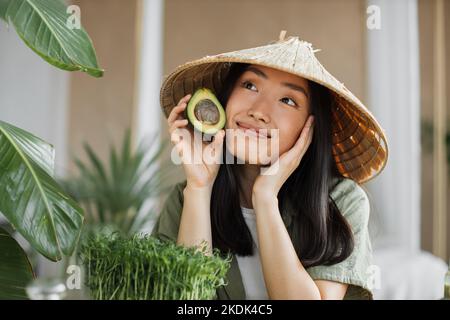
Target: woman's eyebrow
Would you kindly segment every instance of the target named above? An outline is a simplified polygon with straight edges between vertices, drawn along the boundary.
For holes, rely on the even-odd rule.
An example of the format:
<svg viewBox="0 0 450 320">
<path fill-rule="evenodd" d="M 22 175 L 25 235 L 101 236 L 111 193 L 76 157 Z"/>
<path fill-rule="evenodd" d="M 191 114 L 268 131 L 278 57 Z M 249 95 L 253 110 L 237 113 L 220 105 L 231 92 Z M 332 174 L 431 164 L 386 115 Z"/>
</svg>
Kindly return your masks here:
<svg viewBox="0 0 450 320">
<path fill-rule="evenodd" d="M 306 91 L 303 87 L 295 85 L 296 84 L 288 83 L 282 83 L 282 85 L 283 85 L 293 90 L 294 90 L 298 91 L 302 93 L 309 99 L 309 97 Z"/>
<path fill-rule="evenodd" d="M 283 81 L 282 85 L 291 89 L 299 92 L 302 93 L 309 99 L 309 97 L 305 89 L 302 87 L 295 84 L 284 82 Z M 258 76 L 265 79 L 268 79 L 268 76 L 262 71 L 254 67 L 251 66 L 247 68 L 247 71 L 250 71 L 254 73 Z"/>
<path fill-rule="evenodd" d="M 247 68 L 247 71 L 250 71 L 254 73 L 260 77 L 265 78 L 263 79 L 268 79 L 267 75 L 262 71 L 254 67 L 251 66 Z"/>
</svg>

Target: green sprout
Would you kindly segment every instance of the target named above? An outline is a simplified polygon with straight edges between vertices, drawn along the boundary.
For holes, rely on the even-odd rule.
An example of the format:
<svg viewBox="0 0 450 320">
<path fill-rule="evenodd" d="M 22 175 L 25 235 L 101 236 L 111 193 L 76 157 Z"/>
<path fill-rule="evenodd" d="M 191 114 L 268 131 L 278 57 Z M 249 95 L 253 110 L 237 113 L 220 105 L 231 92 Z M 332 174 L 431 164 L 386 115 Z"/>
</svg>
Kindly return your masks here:
<svg viewBox="0 0 450 320">
<path fill-rule="evenodd" d="M 98 234 L 90 238 L 82 244 L 80 256 L 86 271 L 86 284 L 90 291 L 91 298 L 97 300 L 203 300 L 216 298 L 216 288 L 226 284 L 225 277 L 230 266 L 231 256 L 223 257 L 218 249 L 214 249 L 212 255 L 206 254 L 206 246 L 202 244 L 198 247 L 188 247 L 180 246 L 171 241 L 166 241 L 147 235 L 136 235 L 127 239 L 118 233 L 108 234 Z"/>
</svg>

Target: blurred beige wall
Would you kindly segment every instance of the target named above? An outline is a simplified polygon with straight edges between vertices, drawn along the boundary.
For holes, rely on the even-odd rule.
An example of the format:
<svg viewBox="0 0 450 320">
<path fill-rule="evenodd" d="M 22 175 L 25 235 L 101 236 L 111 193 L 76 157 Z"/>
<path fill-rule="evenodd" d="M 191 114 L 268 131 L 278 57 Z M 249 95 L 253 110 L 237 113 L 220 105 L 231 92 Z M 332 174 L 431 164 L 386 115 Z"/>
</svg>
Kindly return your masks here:
<svg viewBox="0 0 450 320">
<path fill-rule="evenodd" d="M 121 142 L 125 129 L 132 127 L 132 115 L 135 92 L 136 44 L 137 0 L 76 0 L 72 2 L 81 8 L 81 22 L 91 37 L 95 47 L 100 67 L 105 69 L 104 77 L 97 79 L 80 72 L 71 73 L 68 122 L 69 130 L 69 159 L 73 154 L 82 159 L 86 158 L 81 146 L 84 141 L 88 141 L 100 155 L 104 159 L 109 151 L 109 142 L 117 144 Z M 69 166 L 70 172 L 74 170 L 73 161 Z"/>
<path fill-rule="evenodd" d="M 165 53 L 164 74 L 168 73 L 179 64 L 206 55 L 261 45 L 277 39 L 282 28 L 287 30 L 287 36 L 297 35 L 301 38 L 312 43 L 314 47 L 322 49 L 317 56 L 327 69 L 341 80 L 359 97 L 364 100 L 366 96 L 365 87 L 365 1 L 357 0 L 312 0 L 284 0 L 280 1 L 266 0 L 249 0 L 243 1 L 235 0 L 221 1 L 199 0 L 166 0 L 165 33 Z"/>
<path fill-rule="evenodd" d="M 284 0 L 280 1 L 266 0 L 230 0 L 226 1 L 208 0 L 166 0 L 164 46 L 164 75 L 168 74 L 179 64 L 208 55 L 263 45 L 277 39 L 281 30 L 287 30 L 287 36 L 298 36 L 302 39 L 312 43 L 314 47 L 323 50 L 315 54 L 321 63 L 365 103 L 366 97 L 365 25 L 366 9 L 365 0 L 315 0 Z M 180 178 L 184 176 L 180 166 Z"/>
<path fill-rule="evenodd" d="M 423 120 L 433 122 L 434 84 L 434 60 L 435 8 L 435 0 L 419 0 L 419 30 L 420 34 L 421 88 L 421 115 Z M 422 249 L 431 252 L 433 247 L 433 194 L 434 190 L 433 179 L 433 153 L 423 145 L 422 152 L 421 177 L 422 181 L 421 190 L 422 188 L 421 209 L 422 213 L 421 222 Z M 447 261 L 450 256 L 450 205 L 447 200 Z M 444 1 L 445 5 L 445 14 L 446 26 L 445 30 L 450 30 L 450 1 Z M 450 33 L 446 31 L 446 57 L 450 57 Z M 450 92 L 450 80 L 448 76 L 450 73 L 450 63 L 447 59 L 446 69 L 447 81 L 447 92 Z M 450 98 L 447 94 L 447 118 L 450 118 Z M 447 188 L 447 199 L 450 199 L 450 188 Z M 446 182 L 449 183 L 450 179 Z"/>
</svg>

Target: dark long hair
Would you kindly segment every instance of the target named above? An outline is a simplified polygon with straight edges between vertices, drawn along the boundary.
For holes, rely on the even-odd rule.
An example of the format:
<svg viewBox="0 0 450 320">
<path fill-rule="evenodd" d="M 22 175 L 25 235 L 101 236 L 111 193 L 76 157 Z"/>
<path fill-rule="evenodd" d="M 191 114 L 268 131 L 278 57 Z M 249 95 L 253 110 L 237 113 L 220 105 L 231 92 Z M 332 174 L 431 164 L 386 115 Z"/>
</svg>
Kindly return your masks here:
<svg viewBox="0 0 450 320">
<path fill-rule="evenodd" d="M 320 265 L 331 265 L 345 260 L 353 250 L 354 242 L 350 227 L 329 195 L 333 178 L 343 177 L 338 171 L 332 157 L 331 108 L 332 100 L 328 90 L 322 86 L 310 81 L 312 114 L 315 116 L 314 133 L 311 144 L 301 160 L 300 164 L 283 185 L 278 195 L 279 210 L 282 216 L 292 219 L 287 229 L 299 258 L 305 268 Z M 225 160 L 226 147 L 224 143 L 224 158 L 213 186 L 211 201 L 211 217 L 213 246 L 225 254 L 229 252 L 243 256 L 253 255 L 253 246 L 252 237 L 242 214 L 239 195 L 240 188 L 237 177 L 237 164 L 227 164 Z M 222 89 L 218 94 L 219 100 L 225 108 L 230 95 L 237 80 L 249 64 L 233 63 L 230 68 Z"/>
</svg>

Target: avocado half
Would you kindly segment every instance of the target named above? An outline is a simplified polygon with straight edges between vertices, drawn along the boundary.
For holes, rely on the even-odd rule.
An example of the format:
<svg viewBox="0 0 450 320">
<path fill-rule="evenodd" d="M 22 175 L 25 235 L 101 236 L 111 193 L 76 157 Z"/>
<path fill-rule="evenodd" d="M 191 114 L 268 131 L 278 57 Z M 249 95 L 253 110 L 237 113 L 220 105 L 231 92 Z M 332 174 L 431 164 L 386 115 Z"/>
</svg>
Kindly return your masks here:
<svg viewBox="0 0 450 320">
<path fill-rule="evenodd" d="M 201 88 L 196 90 L 190 99 L 185 110 L 185 116 L 193 127 L 200 132 L 210 135 L 214 135 L 225 126 L 226 120 L 226 115 L 223 107 L 217 98 L 209 88 Z"/>
</svg>

